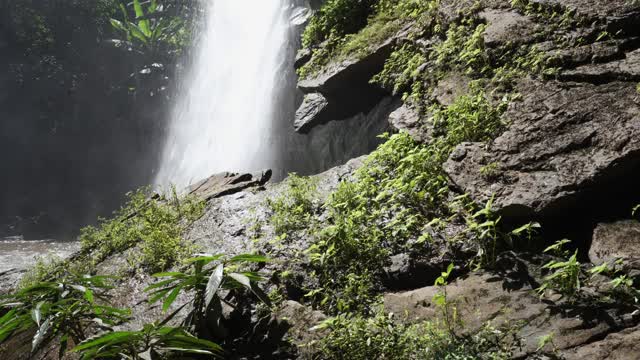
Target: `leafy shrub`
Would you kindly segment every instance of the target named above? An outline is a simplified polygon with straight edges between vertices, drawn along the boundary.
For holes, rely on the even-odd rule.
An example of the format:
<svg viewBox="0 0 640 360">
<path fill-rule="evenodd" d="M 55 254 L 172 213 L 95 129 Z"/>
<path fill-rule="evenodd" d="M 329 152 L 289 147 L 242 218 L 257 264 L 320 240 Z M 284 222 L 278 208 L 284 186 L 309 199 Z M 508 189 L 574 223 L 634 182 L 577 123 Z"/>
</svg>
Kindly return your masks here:
<svg viewBox="0 0 640 360">
<path fill-rule="evenodd" d="M 446 33 L 445 41 L 437 45 L 434 50 L 435 64 L 441 69 L 445 71 L 450 70 L 460 70 L 469 75 L 482 74 L 487 72 L 489 63 L 484 44 L 484 33 L 486 29 L 486 24 L 476 24 L 473 18 L 468 18 L 463 20 L 459 25 L 455 23 L 450 26 Z"/>
<path fill-rule="evenodd" d="M 316 344 L 319 359 L 351 359 L 355 360 L 384 359 L 429 359 L 466 360 L 489 359 L 495 360 L 502 359 L 512 359 L 512 348 L 515 342 L 511 333 L 495 329 L 488 325 L 471 335 L 465 336 L 455 336 L 437 323 L 428 322 L 408 325 L 394 320 L 393 315 L 379 312 L 374 317 L 368 318 L 341 315 L 328 321 L 323 325 L 333 330 Z"/>
<path fill-rule="evenodd" d="M 165 10 L 165 4 L 156 0 L 152 0 L 148 2 L 142 3 L 138 0 L 134 0 L 130 5 L 133 9 L 133 19 L 130 19 L 130 12 L 127 8 L 127 3 L 120 3 L 119 7 L 121 11 L 122 20 L 110 19 L 111 25 L 117 30 L 124 35 L 126 40 L 130 43 L 138 46 L 144 51 L 153 56 L 157 56 L 159 52 L 169 45 L 177 45 L 182 42 L 179 38 L 185 32 L 185 24 L 184 20 L 176 16 L 167 16 Z"/>
<path fill-rule="evenodd" d="M 302 37 L 302 46 L 309 47 L 319 44 L 327 39 L 340 37 L 357 31 L 366 25 L 367 18 L 373 11 L 373 6 L 378 0 L 328 0 L 323 5 L 307 26 Z"/>
<path fill-rule="evenodd" d="M 393 52 L 385 63 L 383 71 L 376 75 L 371 80 L 372 83 L 376 83 L 389 90 L 394 94 L 400 94 L 408 90 L 409 87 L 420 74 L 420 66 L 426 63 L 427 59 L 425 54 L 414 45 L 409 44 L 405 44 Z"/>
<path fill-rule="evenodd" d="M 314 49 L 312 59 L 297 72 L 303 78 L 317 72 L 332 59 L 344 59 L 354 57 L 358 58 L 367 55 L 371 49 L 389 38 L 402 29 L 408 22 L 416 21 L 415 29 L 428 28 L 427 22 L 434 24 L 439 20 L 436 12 L 439 1 L 433 0 L 338 0 L 327 2 L 312 19 L 303 36 L 303 47 L 310 47 L 323 43 Z M 326 28 L 319 24 L 333 24 L 322 31 L 318 30 Z M 352 10 L 345 12 L 344 7 Z"/>
<path fill-rule="evenodd" d="M 34 265 L 28 269 L 26 273 L 22 276 L 18 285 L 19 290 L 31 287 L 38 283 L 58 278 L 64 273 L 64 268 L 65 262 L 60 257 L 38 257 Z"/>
<path fill-rule="evenodd" d="M 146 324 L 140 331 L 121 331 L 109 332 L 81 343 L 72 351 L 79 352 L 82 360 L 120 358 L 137 360 L 161 358 L 160 356 L 172 356 L 189 354 L 214 356 L 221 353 L 221 347 L 213 342 L 197 338 L 180 327 L 171 327 L 161 323 Z"/>
<path fill-rule="evenodd" d="M 447 108 L 433 108 L 433 120 L 437 137 L 428 144 L 416 143 L 409 135 L 402 133 L 388 137 L 387 141 L 369 156 L 363 167 L 356 172 L 354 182 L 342 182 L 324 205 L 329 214 L 329 225 L 316 235 L 316 241 L 309 249 L 310 258 L 322 288 L 311 292 L 310 296 L 332 311 L 366 311 L 374 299 L 371 295 L 379 285 L 377 281 L 391 254 L 399 252 L 406 248 L 408 239 L 418 237 L 425 226 L 434 219 L 449 216 L 447 177 L 441 167 L 455 146 L 464 141 L 487 141 L 498 134 L 503 126 L 500 116 L 506 107 L 507 100 L 503 99 L 497 107 L 492 105 L 481 88 L 472 86 L 472 92 L 459 98 Z M 348 289 L 359 289 L 366 291 L 356 296 L 351 292 L 353 302 L 343 293 Z"/>
<path fill-rule="evenodd" d="M 150 303 L 162 301 L 162 309 L 166 312 L 176 300 L 180 293 L 192 292 L 191 300 L 186 304 L 182 305 L 180 309 L 190 303 L 193 309 L 185 320 L 185 327 L 195 327 L 199 332 L 208 325 L 220 326 L 223 315 L 223 303 L 232 306 L 241 302 L 244 295 L 237 290 L 245 289 L 251 291 L 261 300 L 268 303 L 270 299 L 256 283 L 264 278 L 257 273 L 238 268 L 244 265 L 267 262 L 269 260 L 262 256 L 249 254 L 239 255 L 226 260 L 220 255 L 210 255 L 204 254 L 186 261 L 191 265 L 190 270 L 183 272 L 174 272 L 153 274 L 156 278 L 165 278 L 144 290 L 151 293 Z M 224 297 L 220 294 L 223 290 L 225 292 Z M 213 329 L 219 333 L 221 329 Z M 167 320 L 173 317 L 174 313 Z"/>
<path fill-rule="evenodd" d="M 294 174 L 290 174 L 286 181 L 287 187 L 286 191 L 280 196 L 274 199 L 267 199 L 267 205 L 271 212 L 270 221 L 277 235 L 288 234 L 295 231 L 303 229 L 309 226 L 315 209 L 314 202 L 316 195 L 316 183 L 314 179 L 307 177 L 301 177 Z"/>
<path fill-rule="evenodd" d="M 548 270 L 552 273 L 544 277 L 542 284 L 537 290 L 540 295 L 544 296 L 547 290 L 552 289 L 569 298 L 573 298 L 581 288 L 581 266 L 577 259 L 578 251 L 577 249 L 567 260 L 553 260 L 545 264 L 543 268 Z M 566 255 L 566 252 L 561 247 L 569 241 L 563 240 L 547 248 L 544 252 L 554 252 L 558 254 Z"/>
<path fill-rule="evenodd" d="M 193 246 L 185 242 L 181 237 L 187 226 L 200 217 L 204 209 L 204 202 L 191 196 L 180 197 L 173 191 L 169 196 L 159 196 L 148 198 L 147 190 L 143 189 L 129 194 L 127 203 L 120 210 L 116 211 L 112 219 L 100 219 L 97 227 L 89 226 L 81 230 L 80 240 L 82 253 L 91 257 L 91 261 L 96 264 L 102 261 L 112 254 L 122 252 L 139 244 L 141 255 L 135 259 L 135 265 L 139 265 L 151 272 L 162 271 L 193 253 Z"/>
<path fill-rule="evenodd" d="M 70 341 L 76 345 L 87 338 L 87 329 L 91 327 L 108 328 L 127 319 L 129 311 L 118 309 L 108 306 L 107 291 L 111 289 L 107 282 L 112 278 L 104 276 L 79 276 L 69 275 L 65 279 L 55 282 L 39 282 L 18 291 L 14 294 L 0 298 L 0 307 L 8 311 L 4 316 L 0 317 L 0 344 L 17 333 L 21 333 L 31 330 L 36 330 L 32 345 L 32 352 L 39 350 L 42 346 L 55 339 L 59 341 L 60 357 L 64 354 Z"/>
</svg>

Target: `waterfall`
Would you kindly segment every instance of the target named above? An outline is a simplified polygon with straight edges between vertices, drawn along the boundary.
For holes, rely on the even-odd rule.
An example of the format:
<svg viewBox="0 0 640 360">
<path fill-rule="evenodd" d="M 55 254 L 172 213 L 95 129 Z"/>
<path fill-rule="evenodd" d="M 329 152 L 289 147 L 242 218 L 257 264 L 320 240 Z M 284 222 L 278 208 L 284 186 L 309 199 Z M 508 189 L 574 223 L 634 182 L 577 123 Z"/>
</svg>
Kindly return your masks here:
<svg viewBox="0 0 640 360">
<path fill-rule="evenodd" d="M 289 0 L 208 0 L 204 32 L 196 45 L 196 55 L 173 108 L 166 139 L 155 183 L 159 185 L 174 184 L 181 188 L 221 171 L 253 171 L 268 167 L 276 161 L 278 144 L 274 144 L 274 121 L 278 114 L 275 104 L 281 82 L 280 71 L 287 51 Z"/>
</svg>

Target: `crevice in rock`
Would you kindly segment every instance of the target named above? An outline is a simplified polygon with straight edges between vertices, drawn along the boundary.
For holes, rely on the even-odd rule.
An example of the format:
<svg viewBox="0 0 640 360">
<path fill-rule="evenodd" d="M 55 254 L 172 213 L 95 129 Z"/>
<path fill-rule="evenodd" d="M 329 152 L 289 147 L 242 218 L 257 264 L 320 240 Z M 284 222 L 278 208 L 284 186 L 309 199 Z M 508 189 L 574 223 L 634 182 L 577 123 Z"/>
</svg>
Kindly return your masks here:
<svg viewBox="0 0 640 360">
<path fill-rule="evenodd" d="M 554 242 L 565 238 L 570 239 L 579 250 L 580 257 L 584 261 L 588 261 L 587 256 L 593 232 L 598 223 L 618 221 L 631 218 L 632 207 L 640 203 L 640 189 L 637 185 L 637 180 L 640 175 L 640 154 L 619 162 L 609 171 L 601 175 L 589 184 L 579 184 L 580 191 L 571 196 L 563 197 L 548 206 L 547 215 L 536 219 L 542 226 L 542 234 L 546 244 Z"/>
</svg>

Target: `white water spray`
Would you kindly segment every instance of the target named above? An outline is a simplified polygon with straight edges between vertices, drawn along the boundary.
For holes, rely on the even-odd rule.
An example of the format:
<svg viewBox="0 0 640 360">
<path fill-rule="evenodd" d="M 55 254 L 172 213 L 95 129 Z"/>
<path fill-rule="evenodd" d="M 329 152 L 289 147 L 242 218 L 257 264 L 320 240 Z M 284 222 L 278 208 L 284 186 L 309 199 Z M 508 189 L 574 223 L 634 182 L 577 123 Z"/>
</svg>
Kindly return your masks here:
<svg viewBox="0 0 640 360">
<path fill-rule="evenodd" d="M 209 0 L 205 31 L 197 47 L 197 54 L 178 100 L 173 111 L 166 142 L 155 183 L 159 185 L 174 184 L 181 188 L 221 171 L 251 171 L 268 167 L 274 160 L 275 153 L 272 141 L 274 109 L 274 97 L 277 90 L 278 76 L 283 51 L 286 45 L 288 28 L 286 8 L 288 0 Z"/>
</svg>

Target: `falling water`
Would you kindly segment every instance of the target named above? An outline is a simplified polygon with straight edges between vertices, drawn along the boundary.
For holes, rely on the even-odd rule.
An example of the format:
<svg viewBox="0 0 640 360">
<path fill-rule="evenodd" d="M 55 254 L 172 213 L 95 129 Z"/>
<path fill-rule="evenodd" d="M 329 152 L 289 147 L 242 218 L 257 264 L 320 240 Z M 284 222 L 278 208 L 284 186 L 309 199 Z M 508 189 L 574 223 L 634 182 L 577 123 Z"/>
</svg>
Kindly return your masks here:
<svg viewBox="0 0 640 360">
<path fill-rule="evenodd" d="M 227 171 L 251 171 L 268 167 L 275 161 L 273 117 L 278 113 L 274 109 L 279 83 L 279 74 L 288 36 L 288 3 L 292 0 L 209 0 L 206 11 L 206 26 L 197 48 L 197 52 L 188 77 L 184 83 L 184 90 L 175 104 L 156 182 L 159 186 L 172 183 L 180 187 L 185 186 L 218 172 Z"/>
</svg>

